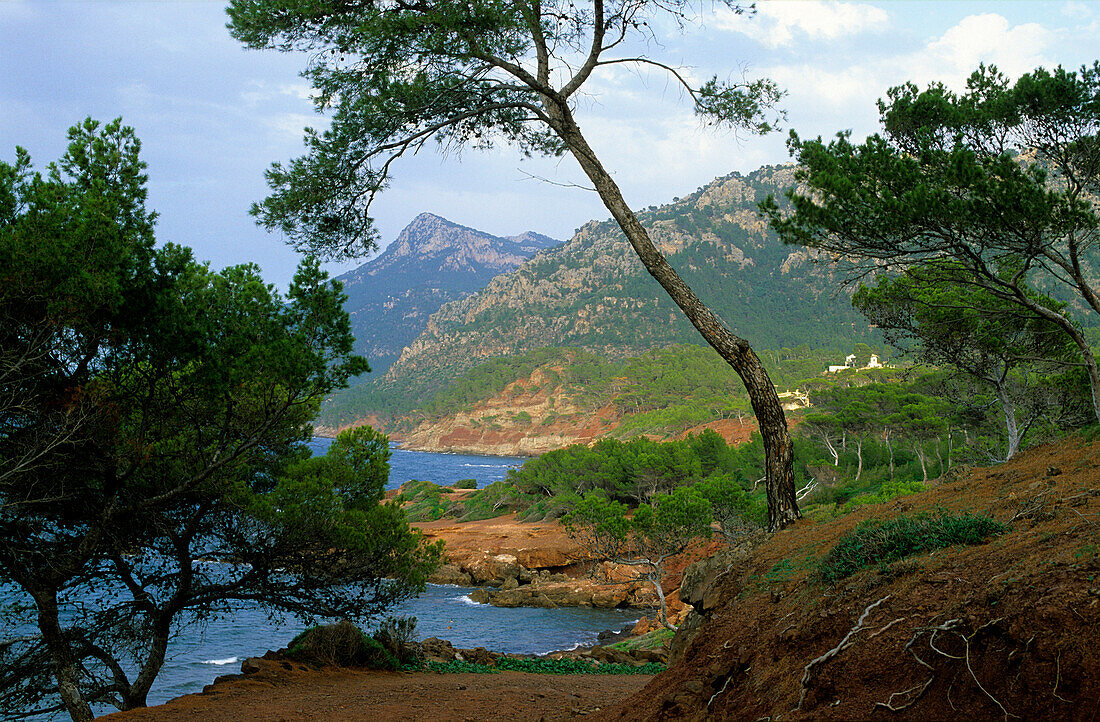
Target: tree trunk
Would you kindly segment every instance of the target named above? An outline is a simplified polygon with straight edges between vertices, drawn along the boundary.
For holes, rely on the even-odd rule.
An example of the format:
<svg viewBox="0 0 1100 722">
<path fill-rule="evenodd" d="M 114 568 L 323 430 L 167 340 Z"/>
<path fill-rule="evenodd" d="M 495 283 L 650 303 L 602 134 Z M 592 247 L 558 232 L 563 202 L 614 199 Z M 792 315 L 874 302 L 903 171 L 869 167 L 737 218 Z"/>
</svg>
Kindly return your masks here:
<svg viewBox="0 0 1100 722">
<path fill-rule="evenodd" d="M 839 453 L 832 443 L 827 432 L 822 432 L 821 437 L 827 450 L 829 451 L 834 460 L 834 467 L 839 467 Z"/>
<path fill-rule="evenodd" d="M 893 481 L 895 477 L 895 470 L 894 453 L 890 438 L 892 438 L 888 430 L 884 430 L 884 435 L 885 443 L 888 449 L 890 477 L 891 481 Z"/>
<path fill-rule="evenodd" d="M 668 618 L 666 597 L 660 582 L 661 575 L 659 570 L 655 570 L 655 573 L 651 580 L 658 594 L 660 604 L 659 611 L 659 621 L 661 625 L 674 631 L 678 629 L 676 626 L 669 623 Z"/>
<path fill-rule="evenodd" d="M 1011 459 L 1016 452 L 1020 441 L 1020 436 L 1014 406 L 1003 384 L 995 382 L 994 386 L 996 395 L 1002 406 L 1003 413 L 1006 426 L 1007 450 L 1005 461 Z"/>
<path fill-rule="evenodd" d="M 856 437 L 857 463 L 857 472 L 854 481 L 858 482 L 862 472 L 862 437 Z"/>
<path fill-rule="evenodd" d="M 680 277 L 652 242 L 644 228 L 624 200 L 617 185 L 601 164 L 583 136 L 564 102 L 546 97 L 546 107 L 553 121 L 552 125 L 579 163 L 647 270 L 660 284 L 704 338 L 736 372 L 744 383 L 757 419 L 764 444 L 769 531 L 779 530 L 801 517 L 797 504 L 793 479 L 793 445 L 777 393 L 762 364 L 747 341 L 733 334 Z"/>
<path fill-rule="evenodd" d="M 152 636 L 150 649 L 140 672 L 123 699 L 125 710 L 147 707 L 147 696 L 164 663 L 169 637 L 170 616 L 167 620 L 159 620 L 155 630 Z"/>
<path fill-rule="evenodd" d="M 60 625 L 56 596 L 52 593 L 34 591 L 33 595 L 38 612 L 38 625 L 53 664 L 54 674 L 58 687 L 57 691 L 66 710 L 74 722 L 90 722 L 95 718 L 80 689 L 76 661 L 73 657 L 70 645 Z"/>
<path fill-rule="evenodd" d="M 922 469 L 923 481 L 926 484 L 928 480 L 928 476 L 925 457 L 922 443 L 918 441 L 914 443 L 914 450 L 919 460 Z"/>
</svg>

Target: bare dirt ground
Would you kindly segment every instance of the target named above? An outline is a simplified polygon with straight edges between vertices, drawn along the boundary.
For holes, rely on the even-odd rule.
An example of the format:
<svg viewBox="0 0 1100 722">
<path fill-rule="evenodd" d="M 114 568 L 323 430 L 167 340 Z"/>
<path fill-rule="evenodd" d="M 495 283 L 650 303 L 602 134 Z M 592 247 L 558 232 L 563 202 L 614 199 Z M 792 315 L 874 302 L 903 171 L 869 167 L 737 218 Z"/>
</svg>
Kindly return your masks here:
<svg viewBox="0 0 1100 722">
<path fill-rule="evenodd" d="M 768 539 L 743 562 L 726 571 L 718 583 L 721 600 L 680 661 L 631 698 L 592 717 L 605 720 L 726 719 L 945 720 L 1100 720 L 1100 473 L 1100 444 L 1072 439 L 1062 444 L 1038 447 L 999 467 L 954 470 L 929 490 L 826 521 L 802 521 Z M 985 513 L 1008 525 L 1008 532 L 980 545 L 951 547 L 857 573 L 831 586 L 818 573 L 819 559 L 859 522 L 939 509 Z"/>
<path fill-rule="evenodd" d="M 489 554 L 508 554 L 516 557 L 518 563 L 528 568 L 547 568 L 564 567 L 589 557 L 583 549 L 568 538 L 564 528 L 555 520 L 533 523 L 520 523 L 513 514 L 497 518 L 459 523 L 453 519 L 442 519 L 430 522 L 417 522 L 412 525 L 422 530 L 429 541 L 444 540 L 449 560 L 454 562 Z"/>
<path fill-rule="evenodd" d="M 101 717 L 112 722 L 195 722 L 201 720 L 264 722 L 287 722 L 305 720 L 345 722 L 434 722 L 559 720 L 588 715 L 639 690 L 651 677 L 640 675 L 541 675 L 516 672 L 493 674 L 452 674 L 381 672 L 345 669 L 320 671 L 298 667 L 289 671 L 273 665 L 254 674 L 208 687 L 204 693 L 184 696 L 159 706 Z"/>
</svg>

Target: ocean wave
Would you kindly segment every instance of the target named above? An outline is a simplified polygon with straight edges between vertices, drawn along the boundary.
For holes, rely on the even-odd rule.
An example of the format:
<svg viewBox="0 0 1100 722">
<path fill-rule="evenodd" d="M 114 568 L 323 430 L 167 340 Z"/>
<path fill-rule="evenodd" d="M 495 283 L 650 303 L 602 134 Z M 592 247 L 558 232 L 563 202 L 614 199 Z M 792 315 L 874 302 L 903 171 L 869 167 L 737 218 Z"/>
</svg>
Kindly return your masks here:
<svg viewBox="0 0 1100 722">
<path fill-rule="evenodd" d="M 470 595 L 464 595 L 460 596 L 450 597 L 448 599 L 452 601 L 457 601 L 468 605 L 480 607 L 484 605 L 471 599 Z"/>
<path fill-rule="evenodd" d="M 239 661 L 239 657 L 234 656 L 229 658 L 217 659 L 203 660 L 201 664 L 205 664 L 217 666 L 223 666 L 233 664 Z"/>
<path fill-rule="evenodd" d="M 550 649 L 542 652 L 535 652 L 535 656 L 544 656 L 556 652 L 566 652 L 573 651 L 579 648 L 591 645 L 586 644 L 584 640 L 577 642 L 572 646 L 565 649 L 557 648 Z"/>
</svg>

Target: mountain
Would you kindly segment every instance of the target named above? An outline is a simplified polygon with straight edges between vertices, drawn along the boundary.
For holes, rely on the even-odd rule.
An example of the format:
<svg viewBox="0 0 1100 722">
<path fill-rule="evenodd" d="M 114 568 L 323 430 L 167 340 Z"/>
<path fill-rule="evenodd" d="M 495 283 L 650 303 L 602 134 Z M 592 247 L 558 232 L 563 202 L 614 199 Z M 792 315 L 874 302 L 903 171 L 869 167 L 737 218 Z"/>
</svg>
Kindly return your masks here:
<svg viewBox="0 0 1100 722">
<path fill-rule="evenodd" d="M 478 290 L 498 274 L 514 269 L 538 252 L 560 244 L 557 240 L 530 231 L 514 237 L 499 237 L 457 224 L 430 213 L 422 213 L 414 219 L 378 257 L 339 277 L 348 296 L 345 306 L 350 315 L 358 353 L 367 356 L 375 377 L 385 372 L 404 348 L 423 331 L 430 316 L 446 303 L 461 299 Z"/>
<path fill-rule="evenodd" d="M 401 417 L 414 424 L 410 411 L 426 409 L 435 395 L 444 393 L 468 371 L 489 360 L 551 347 L 572 347 L 617 360 L 676 344 L 705 345 L 698 333 L 645 270 L 615 223 L 609 220 L 588 222 L 565 244 L 540 253 L 511 272 L 496 277 L 481 290 L 439 308 L 383 377 L 334 395 L 321 409 L 320 425 L 333 430 L 373 415 L 377 423 Z M 782 244 L 757 213 L 757 204 L 771 193 L 784 202 L 782 191 L 795 184 L 793 164 L 765 167 L 745 176 L 731 173 L 666 206 L 651 206 L 637 214 L 653 239 L 699 296 L 761 355 L 769 348 L 773 357 L 790 356 L 791 349 L 835 349 L 842 359 L 856 343 L 880 344 L 881 338 L 852 307 L 842 271 L 813 250 Z"/>
<path fill-rule="evenodd" d="M 381 386 L 429 384 L 437 388 L 483 359 L 550 346 L 578 347 L 610 356 L 639 355 L 652 348 L 678 343 L 703 343 L 696 331 L 642 266 L 614 221 L 586 223 L 565 245 L 531 259 L 512 272 L 498 277 L 477 293 L 441 307 L 382 380 Z M 832 264 L 817 264 L 813 250 L 783 245 L 757 213 L 757 202 L 794 184 L 794 165 L 763 168 L 745 177 L 735 173 L 716 180 L 687 197 L 638 213 L 653 239 L 699 296 L 740 335 L 759 348 L 846 346 L 876 337 L 864 318 L 850 306 L 850 296 Z"/>
</svg>

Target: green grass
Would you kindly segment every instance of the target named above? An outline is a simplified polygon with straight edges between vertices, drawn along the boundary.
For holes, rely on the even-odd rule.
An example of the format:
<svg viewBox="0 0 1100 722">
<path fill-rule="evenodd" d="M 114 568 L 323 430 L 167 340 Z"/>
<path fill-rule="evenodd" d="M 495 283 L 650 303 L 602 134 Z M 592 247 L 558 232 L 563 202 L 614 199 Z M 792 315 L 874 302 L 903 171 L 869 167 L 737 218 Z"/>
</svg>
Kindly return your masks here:
<svg viewBox="0 0 1100 722">
<path fill-rule="evenodd" d="M 670 641 L 675 633 L 672 629 L 660 628 L 641 636 L 631 638 L 624 641 L 608 645 L 608 648 L 624 651 L 630 651 L 636 649 L 659 649 L 665 647 Z"/>
<path fill-rule="evenodd" d="M 441 673 L 469 673 L 494 674 L 503 671 L 515 671 L 540 674 L 570 675 L 577 674 L 655 674 L 665 671 L 665 666 L 657 663 L 649 663 L 640 666 L 612 663 L 597 663 L 585 660 L 568 659 L 528 658 L 519 659 L 503 657 L 496 661 L 495 665 L 486 665 L 468 662 L 453 661 L 448 663 L 430 662 L 426 665 L 429 670 Z"/>
<path fill-rule="evenodd" d="M 941 511 L 936 514 L 923 514 L 915 516 L 902 516 L 886 521 L 866 521 L 844 536 L 821 562 L 821 574 L 827 582 L 839 581 L 865 568 L 887 564 L 914 555 L 958 544 L 979 544 L 994 535 L 1004 532 L 1008 527 L 987 516 L 969 513 L 957 514 Z"/>
</svg>

